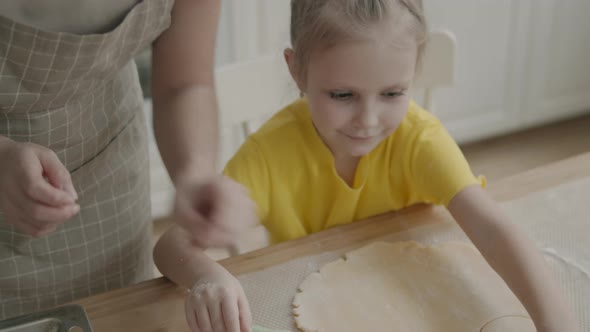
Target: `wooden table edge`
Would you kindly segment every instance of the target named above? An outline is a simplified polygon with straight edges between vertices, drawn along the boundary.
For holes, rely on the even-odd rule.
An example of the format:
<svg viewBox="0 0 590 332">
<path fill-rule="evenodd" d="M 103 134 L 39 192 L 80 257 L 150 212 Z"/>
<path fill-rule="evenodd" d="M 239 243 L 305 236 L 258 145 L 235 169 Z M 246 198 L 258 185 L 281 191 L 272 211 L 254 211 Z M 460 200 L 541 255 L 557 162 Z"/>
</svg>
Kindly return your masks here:
<svg viewBox="0 0 590 332">
<path fill-rule="evenodd" d="M 400 211 L 389 213 L 331 229 L 302 238 L 268 247 L 220 261 L 221 264 L 237 275 L 253 272 L 300 257 L 312 255 L 339 248 L 343 242 L 366 240 L 362 238 L 387 230 L 402 230 L 437 223 L 443 218 L 442 208 L 425 205 L 418 205 Z M 574 180 L 590 176 L 590 152 L 589 152 L 530 170 L 501 180 L 488 186 L 488 192 L 499 202 L 512 200 L 534 192 L 541 191 Z M 101 319 L 116 312 L 116 308 L 126 308 L 145 305 L 145 296 L 156 300 L 182 291 L 166 278 L 162 277 L 136 284 L 129 287 L 100 294 L 73 302 L 85 306 L 90 320 Z M 381 222 L 396 219 L 397 223 Z M 142 294 L 141 299 L 133 295 Z M 354 232 L 360 229 L 364 232 Z"/>
</svg>

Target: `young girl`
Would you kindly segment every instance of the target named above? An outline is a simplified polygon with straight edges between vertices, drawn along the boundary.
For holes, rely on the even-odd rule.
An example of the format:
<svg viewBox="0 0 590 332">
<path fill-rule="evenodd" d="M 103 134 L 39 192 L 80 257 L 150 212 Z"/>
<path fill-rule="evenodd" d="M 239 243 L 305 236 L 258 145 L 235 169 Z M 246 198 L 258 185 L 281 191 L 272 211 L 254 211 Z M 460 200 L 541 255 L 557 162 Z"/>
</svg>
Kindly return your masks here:
<svg viewBox="0 0 590 332">
<path fill-rule="evenodd" d="M 409 93 L 424 47 L 426 28 L 421 0 L 292 0 L 291 38 L 293 49 L 285 50 L 285 58 L 292 76 L 305 97 L 284 108 L 247 140 L 226 167 L 226 175 L 245 185 L 257 204 L 261 221 L 269 232 L 273 243 L 290 240 L 332 227 L 421 202 L 445 205 L 465 232 L 490 264 L 503 278 L 527 309 L 539 331 L 576 331 L 575 324 L 542 257 L 521 229 L 512 224 L 483 190 L 484 181 L 473 176 L 467 163 L 458 147 L 436 118 L 411 101 Z M 248 331 L 251 319 L 247 301 L 237 280 L 190 242 L 183 230 L 175 226 L 163 236 L 155 250 L 156 264 L 163 273 L 178 284 L 191 289 L 186 302 L 187 319 L 192 331 Z"/>
</svg>

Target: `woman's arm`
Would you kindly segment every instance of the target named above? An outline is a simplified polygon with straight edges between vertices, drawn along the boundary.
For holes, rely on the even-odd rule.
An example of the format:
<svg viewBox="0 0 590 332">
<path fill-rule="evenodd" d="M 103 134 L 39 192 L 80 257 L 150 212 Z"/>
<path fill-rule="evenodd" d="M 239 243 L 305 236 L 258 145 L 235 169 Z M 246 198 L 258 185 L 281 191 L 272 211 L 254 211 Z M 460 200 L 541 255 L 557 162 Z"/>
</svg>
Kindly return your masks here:
<svg viewBox="0 0 590 332">
<path fill-rule="evenodd" d="M 170 27 L 153 45 L 153 79 L 152 83 L 154 131 L 164 163 L 176 188 L 175 210 L 175 221 L 190 233 L 194 240 L 198 241 L 201 246 L 220 247 L 232 242 L 241 224 L 236 222 L 235 214 L 239 213 L 244 224 L 253 224 L 256 219 L 254 205 L 241 185 L 219 175 L 216 167 L 218 146 L 218 112 L 214 81 L 214 51 L 220 8 L 220 0 L 176 0 L 172 13 L 172 22 Z M 225 220 L 230 225 L 221 225 Z"/>
<path fill-rule="evenodd" d="M 220 0 L 176 0 L 172 13 L 172 25 L 156 41 L 153 46 L 152 88 L 154 129 L 159 148 L 164 162 L 174 183 L 177 184 L 181 178 L 207 177 L 216 172 L 218 141 L 217 104 L 214 83 L 214 58 L 215 42 L 218 25 L 220 8 Z"/>
<path fill-rule="evenodd" d="M 479 185 L 472 185 L 463 190 L 452 199 L 448 207 L 452 215 L 467 235 L 476 246 L 494 270 L 499 274 L 525 307 L 533 320 L 538 332 L 563 332 L 578 331 L 572 312 L 564 299 L 562 293 L 538 250 L 522 229 L 510 221 L 500 208 Z"/>
</svg>

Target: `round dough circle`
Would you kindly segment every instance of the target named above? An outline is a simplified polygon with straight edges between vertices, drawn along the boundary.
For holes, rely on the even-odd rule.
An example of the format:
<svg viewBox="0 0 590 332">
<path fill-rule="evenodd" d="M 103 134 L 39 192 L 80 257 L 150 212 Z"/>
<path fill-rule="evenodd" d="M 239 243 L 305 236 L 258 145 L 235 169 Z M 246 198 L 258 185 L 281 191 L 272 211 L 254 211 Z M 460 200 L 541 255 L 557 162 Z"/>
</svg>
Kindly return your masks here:
<svg viewBox="0 0 590 332">
<path fill-rule="evenodd" d="M 471 332 L 479 331 L 488 323 L 499 317 L 510 316 L 528 316 L 527 312 L 503 281 L 491 268 L 474 247 L 463 243 L 451 242 L 436 246 L 423 246 L 416 242 L 399 242 L 395 243 L 377 242 L 347 254 L 344 258 L 330 263 L 308 277 L 300 286 L 293 303 L 293 311 L 298 328 L 305 332 L 412 331 L 430 332 L 439 331 Z M 519 323 L 512 328 L 507 320 L 503 332 L 521 332 Z"/>
</svg>

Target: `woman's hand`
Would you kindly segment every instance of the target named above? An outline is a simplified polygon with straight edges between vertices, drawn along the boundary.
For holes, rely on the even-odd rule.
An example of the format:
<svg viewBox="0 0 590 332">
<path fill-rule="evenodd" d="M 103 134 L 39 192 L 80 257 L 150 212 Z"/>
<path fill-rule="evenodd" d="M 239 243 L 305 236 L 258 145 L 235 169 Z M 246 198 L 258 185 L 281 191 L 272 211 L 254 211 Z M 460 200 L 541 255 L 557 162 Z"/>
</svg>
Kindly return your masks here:
<svg viewBox="0 0 590 332">
<path fill-rule="evenodd" d="M 214 175 L 208 178 L 200 179 L 190 179 L 177 181 L 177 195 L 175 203 L 175 210 L 176 222 L 190 234 L 195 244 L 202 248 L 219 247 L 224 247 L 234 243 L 239 233 L 251 227 L 257 223 L 256 206 L 249 196 L 247 190 L 240 184 L 225 176 L 219 175 Z"/>
<path fill-rule="evenodd" d="M 57 227 L 65 222 L 79 212 L 80 208 L 76 201 L 78 197 L 71 180 L 70 173 L 60 161 L 54 152 L 44 147 L 30 143 L 19 143 L 0 136 L 0 209 L 3 213 L 7 222 L 26 234 L 36 237 L 40 237 L 55 231 Z"/>
</svg>

